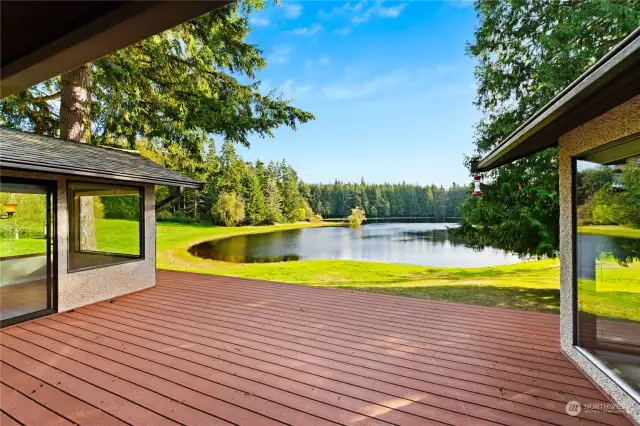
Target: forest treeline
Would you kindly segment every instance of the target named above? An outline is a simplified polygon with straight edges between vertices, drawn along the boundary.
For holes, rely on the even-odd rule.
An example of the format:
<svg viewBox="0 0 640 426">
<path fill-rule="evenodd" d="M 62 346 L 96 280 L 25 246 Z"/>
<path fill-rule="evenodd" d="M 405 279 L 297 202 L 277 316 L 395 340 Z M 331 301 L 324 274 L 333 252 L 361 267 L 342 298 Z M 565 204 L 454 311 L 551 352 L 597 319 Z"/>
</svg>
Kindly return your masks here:
<svg viewBox="0 0 640 426">
<path fill-rule="evenodd" d="M 434 185 L 426 186 L 405 183 L 393 184 L 369 184 L 363 181 L 359 183 L 344 183 L 337 181 L 332 184 L 302 184 L 301 190 L 314 211 L 327 218 L 346 217 L 351 213 L 351 209 L 357 206 L 362 207 L 369 218 L 410 217 L 432 218 L 439 221 L 449 218 L 455 218 L 460 217 L 459 206 L 469 195 L 469 188 L 465 186 L 459 186 L 454 183 L 448 188 Z"/>
<path fill-rule="evenodd" d="M 354 207 L 361 207 L 369 218 L 402 217 L 418 217 L 439 220 L 461 216 L 458 207 L 469 194 L 469 187 L 454 184 L 448 188 L 434 185 L 426 186 L 405 183 L 391 184 L 347 183 L 336 181 L 330 184 L 309 184 L 301 181 L 295 169 L 285 161 L 265 163 L 261 161 L 246 162 L 236 151 L 232 142 L 225 142 L 218 154 L 212 140 L 203 156 L 204 163 L 176 162 L 176 157 L 162 155 L 151 146 L 142 144 L 138 147 L 143 155 L 155 161 L 187 174 L 206 184 L 203 191 L 187 190 L 184 197 L 158 213 L 158 219 L 194 222 L 209 221 L 228 226 L 243 225 L 256 225 L 303 221 L 318 221 L 324 218 L 346 218 Z M 168 187 L 158 187 L 157 199 L 161 200 L 168 195 Z"/>
</svg>

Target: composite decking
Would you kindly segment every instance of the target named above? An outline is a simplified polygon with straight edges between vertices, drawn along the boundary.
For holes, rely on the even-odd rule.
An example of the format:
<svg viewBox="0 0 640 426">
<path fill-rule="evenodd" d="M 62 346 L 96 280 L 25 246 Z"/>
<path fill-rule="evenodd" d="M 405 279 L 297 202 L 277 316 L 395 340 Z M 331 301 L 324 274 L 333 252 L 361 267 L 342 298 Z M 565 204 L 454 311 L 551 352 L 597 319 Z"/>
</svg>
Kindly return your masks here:
<svg viewBox="0 0 640 426">
<path fill-rule="evenodd" d="M 354 292 L 158 270 L 156 287 L 151 289 L 8 328 L 0 332 L 1 425 L 63 425 L 75 423 L 89 425 L 229 425 L 294 425 L 434 425 L 630 425 L 621 414 L 582 412 L 577 418 L 565 414 L 566 403 L 575 400 L 582 404 L 609 402 L 559 351 L 559 318 L 555 315 L 506 310 Z"/>
</svg>

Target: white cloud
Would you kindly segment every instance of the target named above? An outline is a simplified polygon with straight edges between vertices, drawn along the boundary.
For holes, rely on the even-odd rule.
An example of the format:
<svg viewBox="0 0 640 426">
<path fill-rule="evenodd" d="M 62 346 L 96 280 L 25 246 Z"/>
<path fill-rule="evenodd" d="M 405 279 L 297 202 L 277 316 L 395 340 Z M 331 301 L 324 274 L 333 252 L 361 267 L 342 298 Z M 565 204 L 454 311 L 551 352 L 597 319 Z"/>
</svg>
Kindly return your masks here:
<svg viewBox="0 0 640 426">
<path fill-rule="evenodd" d="M 380 6 L 377 11 L 378 15 L 382 17 L 391 18 L 397 18 L 402 12 L 407 5 L 408 4 L 400 4 L 395 6 L 389 7 L 384 7 L 380 5 Z"/>
<path fill-rule="evenodd" d="M 285 17 L 291 19 L 295 19 L 299 17 L 302 13 L 302 6 L 299 4 L 294 4 L 282 3 L 281 6 L 283 9 Z"/>
<path fill-rule="evenodd" d="M 315 66 L 324 66 L 329 65 L 331 61 L 330 57 L 323 55 L 324 56 L 320 56 L 317 60 L 307 60 L 305 63 L 305 67 L 309 69 L 313 68 Z"/>
<path fill-rule="evenodd" d="M 333 33 L 339 35 L 345 36 L 351 33 L 352 28 L 353 27 L 349 26 L 342 27 L 344 28 L 334 30 Z"/>
<path fill-rule="evenodd" d="M 366 1 L 362 1 L 353 5 L 350 3 L 344 3 L 343 5 L 334 7 L 333 9 L 327 12 L 323 9 L 318 12 L 318 18 L 323 19 L 329 19 L 335 16 L 348 15 L 352 15 L 360 12 L 365 8 Z"/>
<path fill-rule="evenodd" d="M 323 89 L 324 95 L 331 99 L 351 99 L 358 98 L 372 94 L 382 89 L 394 87 L 409 81 L 411 77 L 410 73 L 402 70 L 398 70 L 389 74 L 378 76 L 364 82 L 351 84 L 336 84 L 325 86 Z"/>
<path fill-rule="evenodd" d="M 268 26 L 271 22 L 270 21 L 267 17 L 259 16 L 254 16 L 256 15 L 249 17 L 249 24 L 255 27 L 264 27 Z"/>
<path fill-rule="evenodd" d="M 282 91 L 284 98 L 289 99 L 294 99 L 299 98 L 306 93 L 312 89 L 313 85 L 302 85 L 296 84 L 294 80 L 286 80 L 282 87 Z"/>
<path fill-rule="evenodd" d="M 355 4 L 346 3 L 341 6 L 338 6 L 329 11 L 321 10 L 318 14 L 318 18 L 323 19 L 329 19 L 335 17 L 345 17 L 353 24 L 360 24 L 369 21 L 372 17 L 387 18 L 397 18 L 406 7 L 406 3 L 385 7 L 382 1 L 377 1 L 372 4 L 364 0 Z M 349 33 L 346 26 L 342 31 L 343 35 Z"/>
<path fill-rule="evenodd" d="M 268 56 L 268 60 L 281 64 L 288 62 L 290 53 L 291 53 L 291 49 L 286 47 L 278 47 L 280 48 L 275 48 L 272 53 Z"/>
<path fill-rule="evenodd" d="M 316 24 L 314 24 L 308 27 L 304 27 L 296 28 L 290 32 L 296 35 L 309 36 L 310 36 L 314 35 L 324 29 L 322 25 Z"/>
<path fill-rule="evenodd" d="M 325 96 L 330 99 L 339 100 L 352 99 L 364 97 L 386 89 L 396 88 L 402 86 L 416 86 L 434 78 L 439 78 L 441 75 L 437 68 L 409 69 L 400 69 L 365 80 L 361 76 L 355 69 L 350 67 L 345 70 L 347 83 L 326 85 L 322 89 Z M 460 92 L 459 88 L 451 88 L 452 92 Z"/>
</svg>

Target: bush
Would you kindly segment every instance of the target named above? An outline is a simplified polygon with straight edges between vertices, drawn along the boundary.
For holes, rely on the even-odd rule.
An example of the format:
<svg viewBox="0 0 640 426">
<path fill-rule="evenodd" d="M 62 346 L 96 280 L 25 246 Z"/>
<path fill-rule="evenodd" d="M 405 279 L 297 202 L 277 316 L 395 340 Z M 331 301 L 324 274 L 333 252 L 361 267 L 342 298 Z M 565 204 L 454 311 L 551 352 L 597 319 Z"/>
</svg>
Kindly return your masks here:
<svg viewBox="0 0 640 426">
<path fill-rule="evenodd" d="M 174 213 L 167 209 L 168 210 L 161 210 L 156 213 L 156 217 L 157 221 L 168 222 L 173 222 L 177 223 L 190 224 L 196 223 L 200 222 L 196 220 L 191 216 L 188 216 L 183 213 L 179 211 Z"/>
<path fill-rule="evenodd" d="M 320 214 L 316 214 L 307 219 L 310 222 L 316 223 L 324 221 L 321 215 Z"/>
<path fill-rule="evenodd" d="M 174 218 L 172 214 L 169 210 L 161 210 L 156 213 L 156 220 L 159 221 L 170 221 Z"/>
<path fill-rule="evenodd" d="M 348 221 L 351 227 L 359 227 L 366 218 L 364 210 L 360 207 L 359 206 L 353 209 L 352 208 L 352 212 L 350 216 L 348 216 Z"/>
<path fill-rule="evenodd" d="M 137 195 L 112 195 L 108 196 L 97 197 L 94 206 L 94 212 L 97 218 L 115 219 L 138 220 L 140 216 L 140 197 Z"/>
<path fill-rule="evenodd" d="M 218 218 L 219 222 L 225 226 L 236 226 L 244 220 L 245 216 L 245 212 L 244 205 L 234 192 L 230 193 L 225 193 L 221 194 L 213 208 L 214 215 Z"/>
<path fill-rule="evenodd" d="M 293 215 L 293 221 L 295 222 L 300 221 L 304 221 L 307 217 L 307 215 L 305 210 L 306 209 L 301 207 L 294 210 Z"/>
</svg>

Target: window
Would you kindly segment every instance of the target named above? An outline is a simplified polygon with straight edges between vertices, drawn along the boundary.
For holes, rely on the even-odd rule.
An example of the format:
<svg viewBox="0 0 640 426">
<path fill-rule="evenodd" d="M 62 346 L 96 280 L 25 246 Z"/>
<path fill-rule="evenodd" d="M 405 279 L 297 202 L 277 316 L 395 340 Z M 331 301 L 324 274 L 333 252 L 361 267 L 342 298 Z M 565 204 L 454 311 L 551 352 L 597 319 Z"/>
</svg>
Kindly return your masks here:
<svg viewBox="0 0 640 426">
<path fill-rule="evenodd" d="M 144 258 L 143 188 L 138 187 L 78 182 L 69 182 L 68 187 L 69 211 L 69 271 L 106 266 Z"/>
<path fill-rule="evenodd" d="M 636 392 L 640 394 L 640 139 L 628 139 L 589 153 L 576 160 L 575 179 L 575 193 L 577 234 L 574 246 L 577 317 L 577 342 L 579 347 L 594 357 L 621 381 Z"/>
</svg>

